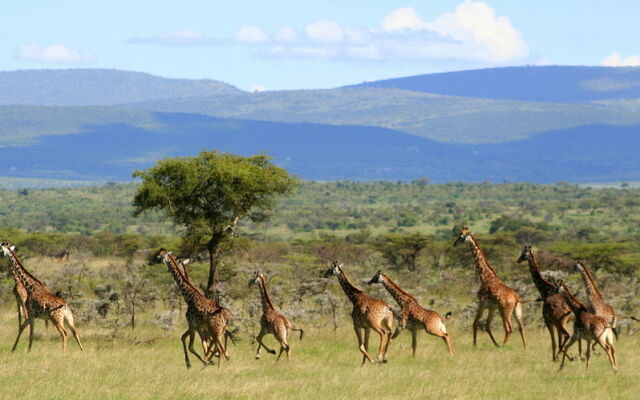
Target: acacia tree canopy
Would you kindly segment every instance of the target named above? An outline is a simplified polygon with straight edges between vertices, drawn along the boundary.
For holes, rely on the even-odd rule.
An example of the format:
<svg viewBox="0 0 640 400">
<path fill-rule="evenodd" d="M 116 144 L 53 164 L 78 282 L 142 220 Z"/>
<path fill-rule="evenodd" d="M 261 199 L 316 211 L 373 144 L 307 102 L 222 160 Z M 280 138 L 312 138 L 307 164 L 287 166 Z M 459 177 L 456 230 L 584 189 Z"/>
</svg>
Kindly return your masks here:
<svg viewBox="0 0 640 400">
<path fill-rule="evenodd" d="M 268 220 L 274 207 L 277 196 L 289 193 L 297 186 L 298 181 L 285 170 L 272 164 L 270 157 L 262 154 L 247 157 L 214 151 L 202 151 L 198 156 L 170 158 L 158 161 L 154 166 L 144 171 L 135 171 L 132 176 L 142 178 L 142 183 L 138 189 L 133 200 L 134 214 L 138 215 L 148 210 L 160 210 L 177 225 L 186 227 L 185 235 L 190 241 L 207 238 L 207 246 L 210 256 L 210 271 L 208 291 L 212 296 L 215 283 L 220 244 L 231 237 L 238 221 L 246 217 L 255 223 Z"/>
</svg>

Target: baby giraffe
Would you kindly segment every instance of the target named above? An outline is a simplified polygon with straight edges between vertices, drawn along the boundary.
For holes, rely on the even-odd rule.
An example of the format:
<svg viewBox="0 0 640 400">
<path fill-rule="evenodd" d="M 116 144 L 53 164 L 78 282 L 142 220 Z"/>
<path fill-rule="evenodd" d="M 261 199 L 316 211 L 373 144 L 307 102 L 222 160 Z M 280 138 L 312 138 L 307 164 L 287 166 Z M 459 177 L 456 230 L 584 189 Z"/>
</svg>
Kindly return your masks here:
<svg viewBox="0 0 640 400">
<path fill-rule="evenodd" d="M 445 323 L 446 319 L 436 312 L 425 308 L 420 305 L 416 298 L 404 291 L 387 276 L 379 270 L 368 283 L 369 285 L 378 283 L 382 284 L 398 303 L 401 307 L 399 327 L 394 337 L 398 334 L 400 330 L 405 328 L 409 329 L 412 335 L 412 343 L 413 357 L 415 358 L 417 343 L 417 333 L 422 327 L 429 334 L 442 338 L 446 344 L 450 355 L 453 355 L 455 351 L 452 345 L 450 337 L 446 330 Z M 448 316 L 452 313 L 447 313 Z"/>
<path fill-rule="evenodd" d="M 581 302 L 576 298 L 573 295 L 563 283 L 557 287 L 557 291 L 563 294 L 575 317 L 573 335 L 562 348 L 563 355 L 560 370 L 563 368 L 568 349 L 578 340 L 583 339 L 587 341 L 586 356 L 586 368 L 588 371 L 592 348 L 591 343 L 594 341 L 600 345 L 606 352 L 612 368 L 615 373 L 618 369 L 613 340 L 613 331 L 608 321 L 590 312 L 586 305 Z"/>
<path fill-rule="evenodd" d="M 285 351 L 288 360 L 290 356 L 290 347 L 288 344 L 289 331 L 299 331 L 301 341 L 304 333 L 303 329 L 295 328 L 293 324 L 284 316 L 276 311 L 267 289 L 265 276 L 260 271 L 256 271 L 253 275 L 249 282 L 249 286 L 257 284 L 260 290 L 263 313 L 260 321 L 261 329 L 256 339 L 258 343 L 255 358 L 260 359 L 260 351 L 263 346 L 269 354 L 275 354 L 274 350 L 268 348 L 263 342 L 263 337 L 267 334 L 273 334 L 280 344 L 280 350 L 276 361 L 280 359 L 283 351 Z"/>
</svg>

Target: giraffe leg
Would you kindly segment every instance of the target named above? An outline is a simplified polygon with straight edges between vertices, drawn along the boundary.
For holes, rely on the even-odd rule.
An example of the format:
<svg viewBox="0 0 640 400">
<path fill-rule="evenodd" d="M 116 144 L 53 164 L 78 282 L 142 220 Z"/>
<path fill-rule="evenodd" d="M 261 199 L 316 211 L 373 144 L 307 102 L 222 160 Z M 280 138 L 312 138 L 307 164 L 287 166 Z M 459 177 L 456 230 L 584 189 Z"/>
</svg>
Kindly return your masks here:
<svg viewBox="0 0 640 400">
<path fill-rule="evenodd" d="M 378 362 L 383 362 L 384 358 L 384 350 L 386 347 L 388 337 L 387 332 L 383 329 L 379 327 L 373 327 L 373 328 L 380 336 L 380 345 L 378 354 L 377 359 Z"/>
<path fill-rule="evenodd" d="M 499 348 L 499 345 L 495 339 L 491 331 L 491 324 L 494 316 L 495 308 L 491 307 L 489 309 L 485 327 L 485 331 L 487 332 L 495 346 Z"/>
<path fill-rule="evenodd" d="M 390 312 L 387 317 L 383 322 L 383 327 L 386 331 L 386 339 L 385 346 L 383 352 L 383 362 L 386 363 L 387 359 L 386 355 L 388 350 L 388 348 L 391 342 L 394 331 L 394 318 L 392 313 Z"/>
<path fill-rule="evenodd" d="M 524 322 L 522 314 L 522 303 L 518 302 L 514 310 L 514 316 L 516 320 L 523 345 L 524 349 L 525 348 L 527 347 L 525 331 L 524 326 Z M 511 322 L 509 318 L 509 323 L 511 326 Z"/>
<path fill-rule="evenodd" d="M 280 344 L 280 348 L 278 356 L 276 360 L 277 361 L 279 360 L 284 350 L 287 356 L 287 360 L 289 360 L 289 354 L 290 348 L 287 342 L 287 329 L 288 328 L 285 327 L 281 328 L 277 328 L 274 335 Z"/>
<path fill-rule="evenodd" d="M 582 340 L 580 339 L 578 339 L 579 357 L 581 361 L 584 361 L 584 359 L 582 347 Z"/>
<path fill-rule="evenodd" d="M 256 340 L 258 343 L 258 347 L 256 351 L 256 354 L 255 358 L 258 359 L 260 358 L 260 353 L 261 347 L 264 347 L 266 351 L 270 354 L 276 354 L 275 350 L 269 349 L 263 342 L 263 337 L 267 334 L 267 330 L 263 328 L 261 328 L 261 330 L 257 337 L 256 336 Z"/>
<path fill-rule="evenodd" d="M 565 359 L 567 356 L 567 352 L 570 347 L 578 340 L 575 336 L 572 336 L 569 340 L 567 344 L 566 342 L 562 349 L 563 353 L 563 358 L 562 356 L 561 364 L 559 369 L 560 371 L 564 368 Z"/>
<path fill-rule="evenodd" d="M 511 315 L 513 312 L 513 308 L 506 308 L 500 307 L 499 310 L 502 321 L 505 334 L 503 342 L 503 346 L 507 344 L 513 329 L 511 321 Z"/>
<path fill-rule="evenodd" d="M 20 303 L 21 302 L 17 302 L 18 320 L 18 327 L 19 329 L 22 324 L 22 307 Z"/>
<path fill-rule="evenodd" d="M 201 357 L 195 350 L 194 347 L 195 335 L 197 331 L 198 330 L 194 329 L 190 328 L 188 331 L 189 341 L 188 348 L 189 352 L 196 356 L 203 364 L 205 366 L 209 365 L 209 362 Z"/>
<path fill-rule="evenodd" d="M 35 321 L 31 320 L 33 321 L 29 324 L 29 337 L 28 350 L 30 353 L 32 346 L 33 341 L 34 329 Z"/>
<path fill-rule="evenodd" d="M 226 348 L 224 344 L 225 331 L 224 326 L 217 328 L 214 332 L 213 338 L 214 340 L 214 345 L 217 350 L 219 355 L 218 360 L 218 366 L 219 368 L 224 357 L 227 361 L 229 358 L 226 352 Z"/>
<path fill-rule="evenodd" d="M 443 339 L 448 347 L 449 355 L 452 356 L 455 354 L 455 350 L 452 344 L 452 342 L 449 334 L 447 333 L 445 333 L 443 337 Z"/>
<path fill-rule="evenodd" d="M 191 330 L 187 328 L 187 332 L 186 330 L 181 337 L 181 341 L 182 341 L 185 359 L 186 367 L 189 368 L 191 367 L 190 361 L 188 355 L 186 340 L 187 337 L 191 334 Z"/>
<path fill-rule="evenodd" d="M 604 334 L 596 338 L 596 342 L 604 349 L 607 354 L 609 361 L 614 372 L 618 372 L 617 359 L 616 361 L 615 351 L 612 338 L 605 333 Z"/>
<path fill-rule="evenodd" d="M 550 335 L 551 341 L 552 357 L 552 361 L 557 361 L 556 352 L 556 341 L 555 337 L 554 328 L 550 322 L 545 319 L 545 325 Z M 558 333 L 558 342 L 560 343 L 560 336 Z M 562 347 L 561 344 L 559 344 L 560 349 Z"/>
<path fill-rule="evenodd" d="M 364 332 L 364 348 L 367 353 L 368 353 L 369 347 L 370 331 L 371 333 L 370 329 L 365 329 Z M 363 357 L 362 363 L 363 365 L 366 361 L 366 357 L 364 355 Z"/>
<path fill-rule="evenodd" d="M 591 341 L 589 340 L 587 340 L 587 344 L 586 361 L 586 371 L 588 371 L 590 362 L 592 348 L 591 347 Z"/>
<path fill-rule="evenodd" d="M 55 319 L 51 321 L 53 322 L 54 326 L 61 336 L 62 338 L 63 349 L 63 353 L 66 352 L 68 337 L 68 335 L 65 329 L 64 330 L 63 322 L 59 320 Z"/>
<path fill-rule="evenodd" d="M 415 358 L 417 345 L 417 331 L 416 329 L 412 329 L 411 331 L 412 339 L 412 352 L 413 358 Z"/>
<path fill-rule="evenodd" d="M 17 336 L 13 346 L 11 350 L 12 352 L 16 350 L 20 337 L 23 331 L 26 327 L 26 326 L 30 324 L 31 320 L 28 318 L 24 320 L 22 324 L 19 328 Z"/>
<path fill-rule="evenodd" d="M 480 320 L 481 319 L 484 312 L 485 307 L 481 304 L 479 303 L 475 318 L 473 322 L 473 342 L 474 348 L 477 344 L 477 331 Z"/>
<path fill-rule="evenodd" d="M 364 364 L 367 360 L 372 363 L 374 362 L 371 358 L 366 349 L 364 345 L 365 328 L 363 328 L 359 327 L 354 324 L 354 330 L 356 334 L 358 342 L 359 349 L 360 351 L 363 355 L 363 360 L 362 365 L 365 365 Z"/>
<path fill-rule="evenodd" d="M 615 350 L 613 344 L 614 343 L 609 343 L 608 349 L 605 349 L 607 353 L 610 362 L 612 366 L 613 371 L 616 372 L 618 371 L 617 358 L 616 360 Z"/>
<path fill-rule="evenodd" d="M 69 328 L 71 331 L 74 338 L 79 346 L 81 351 L 84 352 L 83 346 L 82 346 L 79 335 L 75 326 L 73 316 L 70 310 L 68 309 L 66 310 L 65 311 L 65 320 L 66 324 Z"/>
</svg>

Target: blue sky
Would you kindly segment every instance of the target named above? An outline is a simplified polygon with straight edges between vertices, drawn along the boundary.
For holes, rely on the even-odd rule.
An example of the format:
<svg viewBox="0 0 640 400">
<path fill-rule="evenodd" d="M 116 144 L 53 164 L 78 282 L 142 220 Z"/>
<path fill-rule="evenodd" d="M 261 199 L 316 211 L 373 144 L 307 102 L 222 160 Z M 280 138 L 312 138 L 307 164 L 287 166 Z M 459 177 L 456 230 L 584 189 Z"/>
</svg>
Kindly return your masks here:
<svg viewBox="0 0 640 400">
<path fill-rule="evenodd" d="M 287 89 L 332 87 L 369 80 L 434 72 L 508 65 L 539 64 L 581 65 L 640 65 L 640 30 L 638 26 L 640 2 L 631 0 L 495 1 L 456 0 L 388 1 L 355 0 L 293 1 L 224 1 L 184 0 L 180 1 L 92 0 L 23 0 L 0 4 L 0 70 L 55 68 L 112 68 L 147 72 L 167 77 L 206 78 L 225 81 L 244 89 Z"/>
</svg>

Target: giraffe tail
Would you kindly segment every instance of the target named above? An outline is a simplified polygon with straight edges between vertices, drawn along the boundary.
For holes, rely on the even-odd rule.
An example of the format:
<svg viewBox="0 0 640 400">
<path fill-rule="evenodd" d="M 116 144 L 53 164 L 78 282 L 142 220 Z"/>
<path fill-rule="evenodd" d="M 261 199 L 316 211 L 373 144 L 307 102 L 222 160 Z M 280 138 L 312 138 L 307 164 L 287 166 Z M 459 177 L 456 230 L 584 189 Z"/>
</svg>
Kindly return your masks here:
<svg viewBox="0 0 640 400">
<path fill-rule="evenodd" d="M 445 315 L 443 319 L 444 321 L 448 321 L 453 318 L 453 314 L 452 311 L 448 311 Z"/>
<path fill-rule="evenodd" d="M 539 297 L 535 299 L 518 299 L 518 303 L 522 304 L 534 302 L 540 302 L 544 300 L 540 297 Z"/>
<path fill-rule="evenodd" d="M 304 330 L 300 328 L 301 329 L 296 328 L 292 328 L 293 331 L 299 331 L 300 333 L 299 341 L 300 340 L 302 340 L 304 334 Z"/>
</svg>

